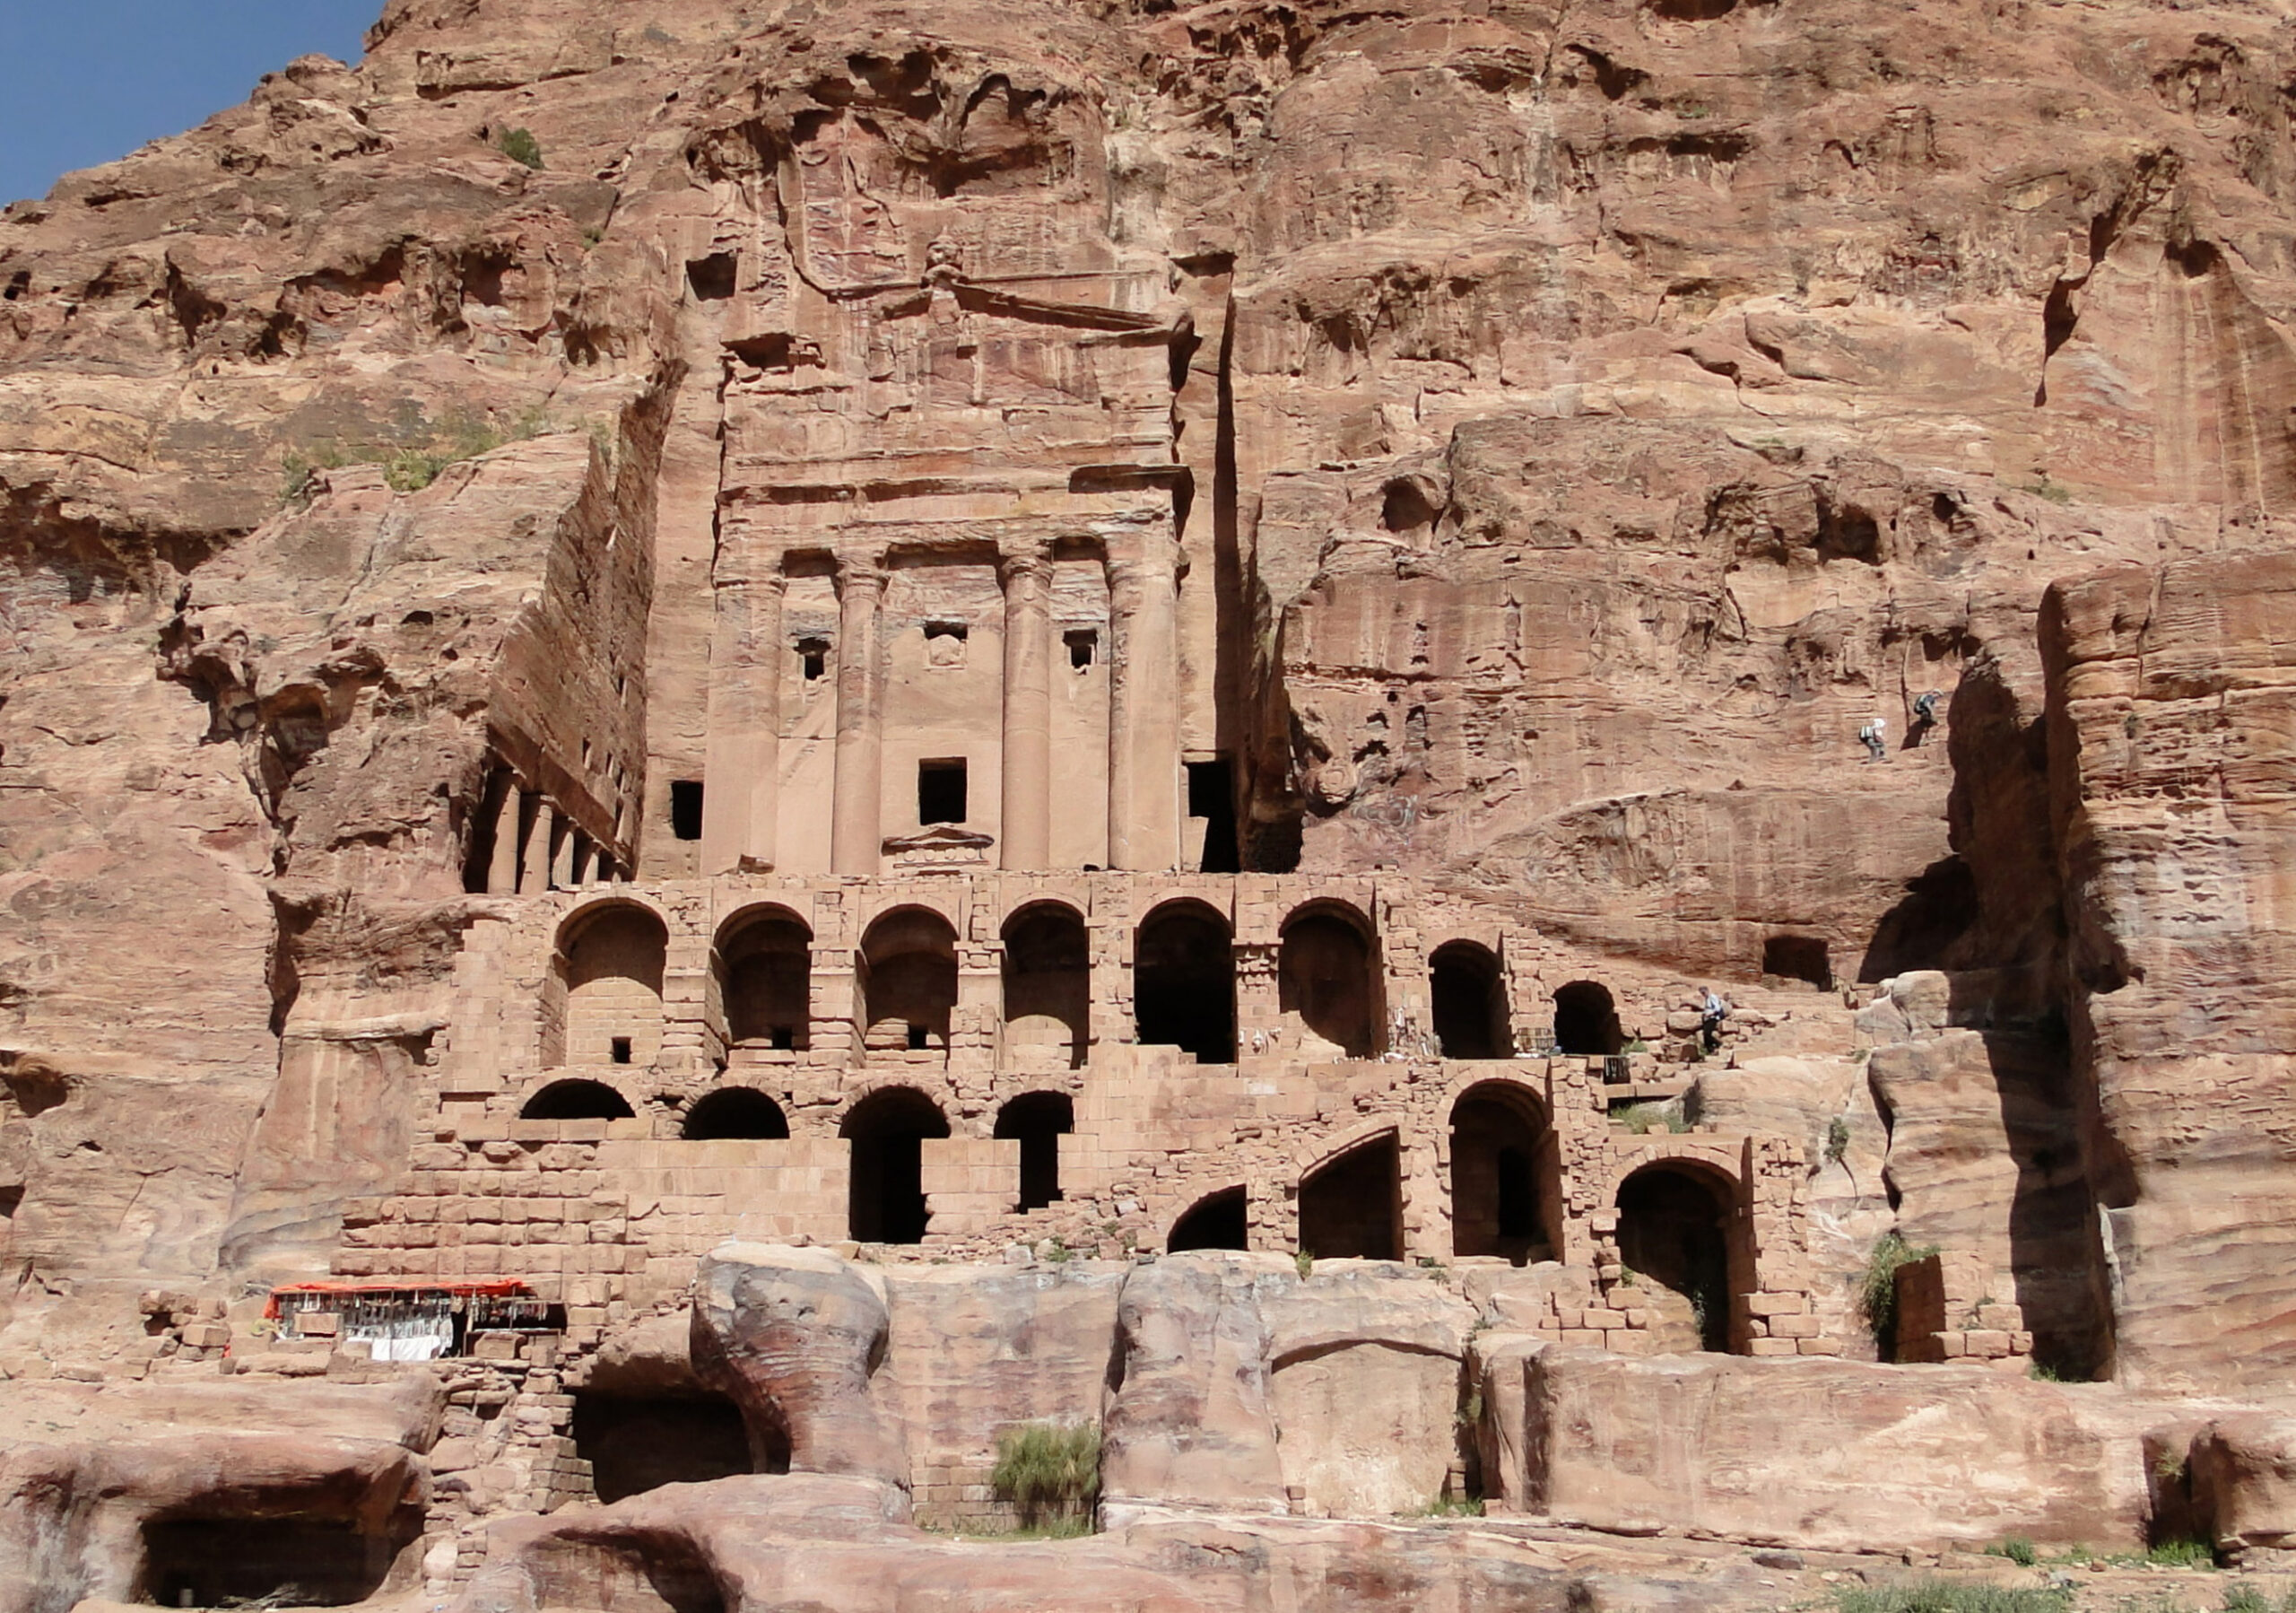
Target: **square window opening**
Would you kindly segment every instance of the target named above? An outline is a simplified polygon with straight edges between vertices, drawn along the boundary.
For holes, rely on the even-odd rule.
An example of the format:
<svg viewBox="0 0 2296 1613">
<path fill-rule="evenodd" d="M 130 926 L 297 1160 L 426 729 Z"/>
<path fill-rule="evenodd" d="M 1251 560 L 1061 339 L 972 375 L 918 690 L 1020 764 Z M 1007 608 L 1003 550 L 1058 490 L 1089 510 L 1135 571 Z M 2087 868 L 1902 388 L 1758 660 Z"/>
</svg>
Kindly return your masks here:
<svg viewBox="0 0 2296 1613">
<path fill-rule="evenodd" d="M 671 783 L 671 825 L 674 837 L 680 841 L 697 841 L 701 838 L 703 815 L 703 783 L 697 780 L 677 780 Z"/>
<path fill-rule="evenodd" d="M 929 1028 L 924 1024 L 912 1023 L 908 1025 L 908 1046 L 910 1051 L 926 1051 L 929 1047 Z"/>
<path fill-rule="evenodd" d="M 795 1028 L 787 1025 L 778 1025 L 772 1028 L 770 1033 L 770 1047 L 777 1051 L 792 1051 L 795 1047 Z"/>
<path fill-rule="evenodd" d="M 706 301 L 728 300 L 735 295 L 737 284 L 737 256 L 730 252 L 723 252 L 690 261 L 687 265 L 687 277 L 694 299 Z"/>
<path fill-rule="evenodd" d="M 927 760 L 919 763 L 918 791 L 919 824 L 926 826 L 943 824 L 961 824 L 967 818 L 967 763 L 963 758 Z"/>
<path fill-rule="evenodd" d="M 1069 630 L 1063 634 L 1070 667 L 1078 671 L 1089 669 L 1097 659 L 1098 634 L 1094 629 Z"/>
<path fill-rule="evenodd" d="M 612 1062 L 618 1065 L 628 1065 L 632 1062 L 633 1051 L 632 1038 L 618 1036 L 611 1039 L 610 1047 Z"/>
<path fill-rule="evenodd" d="M 828 640 L 818 638 L 807 638 L 797 641 L 796 650 L 801 660 L 803 678 L 808 683 L 819 682 L 826 676 L 830 645 Z"/>
</svg>

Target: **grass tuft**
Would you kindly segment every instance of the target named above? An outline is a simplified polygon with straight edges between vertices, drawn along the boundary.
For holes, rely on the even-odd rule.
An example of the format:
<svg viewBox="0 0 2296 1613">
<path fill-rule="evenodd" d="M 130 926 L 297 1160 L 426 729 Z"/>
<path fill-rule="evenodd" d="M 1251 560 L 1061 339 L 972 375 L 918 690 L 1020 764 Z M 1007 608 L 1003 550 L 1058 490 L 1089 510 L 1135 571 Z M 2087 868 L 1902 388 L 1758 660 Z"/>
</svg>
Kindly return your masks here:
<svg viewBox="0 0 2296 1613">
<path fill-rule="evenodd" d="M 544 166 L 543 152 L 538 140 L 529 129 L 519 126 L 499 134 L 495 143 L 498 149 L 507 157 L 530 170 L 540 170 Z"/>
<path fill-rule="evenodd" d="M 2216 1565 L 2213 1545 L 2206 1541 L 2192 1539 L 2172 1539 L 2155 1543 L 2146 1552 L 2146 1561 L 2156 1565 L 2181 1568 L 2212 1568 Z"/>
<path fill-rule="evenodd" d="M 1052 1536 L 1087 1533 L 1100 1487 L 1100 1431 L 1092 1424 L 1067 1425 L 1039 1422 L 1022 1425 L 999 1433 L 991 1484 L 998 1497 L 1014 1506 L 1024 1530 L 1040 1530 Z"/>
<path fill-rule="evenodd" d="M 2034 1543 L 2029 1539 L 2020 1536 L 2012 1536 L 1987 1548 L 1986 1555 L 2000 1556 L 2022 1566 L 2032 1566 L 2037 1563 L 2038 1554 Z"/>
</svg>

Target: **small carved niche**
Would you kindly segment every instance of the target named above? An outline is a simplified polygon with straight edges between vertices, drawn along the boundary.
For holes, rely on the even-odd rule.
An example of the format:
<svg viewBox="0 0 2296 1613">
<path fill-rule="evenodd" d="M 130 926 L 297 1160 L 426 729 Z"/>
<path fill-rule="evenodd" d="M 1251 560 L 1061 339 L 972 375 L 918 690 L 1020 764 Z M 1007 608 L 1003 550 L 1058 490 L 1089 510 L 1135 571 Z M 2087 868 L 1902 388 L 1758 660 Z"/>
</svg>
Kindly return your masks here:
<svg viewBox="0 0 2296 1613">
<path fill-rule="evenodd" d="M 928 621 L 924 627 L 926 666 L 935 668 L 961 667 L 965 665 L 969 631 L 969 623 L 952 621 Z"/>
</svg>

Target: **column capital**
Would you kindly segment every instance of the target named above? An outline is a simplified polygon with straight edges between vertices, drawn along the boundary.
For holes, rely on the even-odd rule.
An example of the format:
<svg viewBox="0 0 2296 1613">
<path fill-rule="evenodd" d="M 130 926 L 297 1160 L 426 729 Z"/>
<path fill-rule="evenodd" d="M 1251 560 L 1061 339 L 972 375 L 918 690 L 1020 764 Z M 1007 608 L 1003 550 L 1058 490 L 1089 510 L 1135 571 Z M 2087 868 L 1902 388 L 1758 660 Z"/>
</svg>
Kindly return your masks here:
<svg viewBox="0 0 2296 1613">
<path fill-rule="evenodd" d="M 858 583 L 865 587 L 882 588 L 888 577 L 887 553 L 883 548 L 857 549 L 839 549 L 834 553 L 835 570 L 832 584 L 841 597 L 849 584 Z"/>
<path fill-rule="evenodd" d="M 1015 580 L 1049 580 L 1053 567 L 1052 544 L 1043 540 L 1021 540 L 1000 544 L 996 562 L 1000 580 L 1008 586 Z"/>
<path fill-rule="evenodd" d="M 766 566 L 754 571 L 722 566 L 714 570 L 711 580 L 714 588 L 722 593 L 729 589 L 778 597 L 785 593 L 788 579 L 777 559 Z"/>
<path fill-rule="evenodd" d="M 1167 581 L 1176 578 L 1182 568 L 1184 551 L 1176 539 L 1160 536 L 1143 537 L 1109 549 L 1105 565 L 1112 585 L 1130 586 L 1140 583 Z"/>
</svg>

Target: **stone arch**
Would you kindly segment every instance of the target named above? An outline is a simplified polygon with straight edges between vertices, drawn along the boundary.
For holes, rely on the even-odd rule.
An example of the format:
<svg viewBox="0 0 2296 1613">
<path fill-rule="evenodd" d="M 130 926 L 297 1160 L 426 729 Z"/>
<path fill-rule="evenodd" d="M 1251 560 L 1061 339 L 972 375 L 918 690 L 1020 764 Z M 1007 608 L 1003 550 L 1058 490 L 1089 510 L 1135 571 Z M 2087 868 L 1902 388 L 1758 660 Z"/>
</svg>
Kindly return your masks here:
<svg viewBox="0 0 2296 1613">
<path fill-rule="evenodd" d="M 1515 1052 L 1502 967 L 1498 955 L 1490 948 L 1472 940 L 1454 939 L 1437 947 L 1429 959 L 1432 1026 L 1442 1058 L 1460 1059 L 1510 1059 Z"/>
<path fill-rule="evenodd" d="M 744 910 L 721 925 L 713 955 L 729 1044 L 803 1051 L 810 1046 L 812 929 L 788 907 L 770 903 Z"/>
<path fill-rule="evenodd" d="M 613 1086 L 602 1081 L 582 1078 L 569 1078 L 550 1082 L 528 1096 L 520 1108 L 519 1119 L 532 1120 L 627 1120 L 635 1118 L 635 1111 L 626 1097 Z"/>
<path fill-rule="evenodd" d="M 1232 930 L 1228 919 L 1206 903 L 1188 897 L 1161 902 L 1144 918 L 1135 933 L 1134 991 L 1138 1039 L 1142 1043 L 1178 1046 L 1205 1063 L 1231 1064 L 1235 1059 L 1235 976 Z"/>
<path fill-rule="evenodd" d="M 901 905 L 879 913 L 863 937 L 859 956 L 866 1024 L 864 1046 L 871 1052 L 936 1050 L 946 1055 L 952 1012 L 958 992 L 957 930 L 947 917 L 930 906 Z"/>
<path fill-rule="evenodd" d="M 1314 1258 L 1359 1258 L 1395 1260 L 1402 1259 L 1402 1179 L 1400 1138 L 1391 1127 L 1349 1144 L 1302 1175 L 1298 1190 L 1300 1251 Z"/>
<path fill-rule="evenodd" d="M 1248 1193 L 1244 1185 L 1239 1184 L 1204 1195 L 1175 1219 L 1166 1239 L 1167 1252 L 1176 1253 L 1199 1250 L 1248 1250 L 1249 1246 Z"/>
<path fill-rule="evenodd" d="M 1751 1257 L 1734 1212 L 1737 1185 L 1728 1173 L 1694 1157 L 1668 1156 L 1648 1161 L 1627 1172 L 1615 1188 L 1618 1256 L 1646 1292 L 1639 1296 L 1653 1315 L 1660 1351 L 1685 1348 L 1726 1353 L 1738 1339 L 1734 1313 L 1751 1289 Z"/>
<path fill-rule="evenodd" d="M 1004 1043 L 1010 1061 L 1030 1065 L 1048 1055 L 1049 1061 L 1074 1068 L 1083 1066 L 1089 1044 L 1090 990 L 1090 938 L 1083 916 L 1066 902 L 1042 901 L 1027 903 L 1008 917 L 1004 926 L 1003 992 Z"/>
<path fill-rule="evenodd" d="M 581 1064 L 651 1065 L 658 1056 L 662 1036 L 662 997 L 668 935 L 665 920 L 651 908 L 626 900 L 610 900 L 579 908 L 560 926 L 551 981 L 558 1011 L 545 1019 L 556 1026 L 556 1047 L 545 1047 L 545 1065 Z"/>
<path fill-rule="evenodd" d="M 1596 981 L 1582 980 L 1561 986 L 1553 995 L 1555 1045 L 1565 1054 L 1588 1056 L 1618 1054 L 1623 1048 L 1624 1036 L 1611 990 Z"/>
<path fill-rule="evenodd" d="M 1330 898 L 1304 903 L 1286 917 L 1280 930 L 1279 967 L 1280 1009 L 1298 1015 L 1310 1033 L 1339 1046 L 1350 1058 L 1370 1058 L 1379 1050 L 1381 1024 L 1375 935 L 1370 920 L 1351 904 Z"/>
<path fill-rule="evenodd" d="M 1554 1258 L 1562 1216 L 1559 1143 L 1550 1123 L 1545 1103 L 1527 1086 L 1496 1078 L 1474 1084 L 1457 1096 L 1450 1109 L 1449 1154 L 1453 1254 L 1459 1256 L 1502 1256 L 1517 1266 Z"/>
<path fill-rule="evenodd" d="M 786 1115 L 780 1105 L 766 1093 L 748 1086 L 726 1086 L 710 1092 L 695 1100 L 684 1112 L 681 1134 L 685 1140 L 786 1140 L 790 1135 Z"/>
<path fill-rule="evenodd" d="M 902 1085 L 880 1087 L 855 1103 L 843 1119 L 838 1134 L 851 1143 L 848 1195 L 848 1234 L 857 1241 L 913 1245 L 924 1241 L 930 1213 L 922 1185 L 922 1140 L 950 1137 L 950 1126 L 940 1106 L 923 1092 Z"/>
<path fill-rule="evenodd" d="M 1022 1213 L 1048 1206 L 1063 1198 L 1060 1176 L 1059 1137 L 1074 1133 L 1074 1103 L 1068 1093 L 1048 1091 L 1026 1093 L 1004 1103 L 995 1118 L 993 1138 L 1021 1142 L 1017 1209 Z"/>
</svg>

